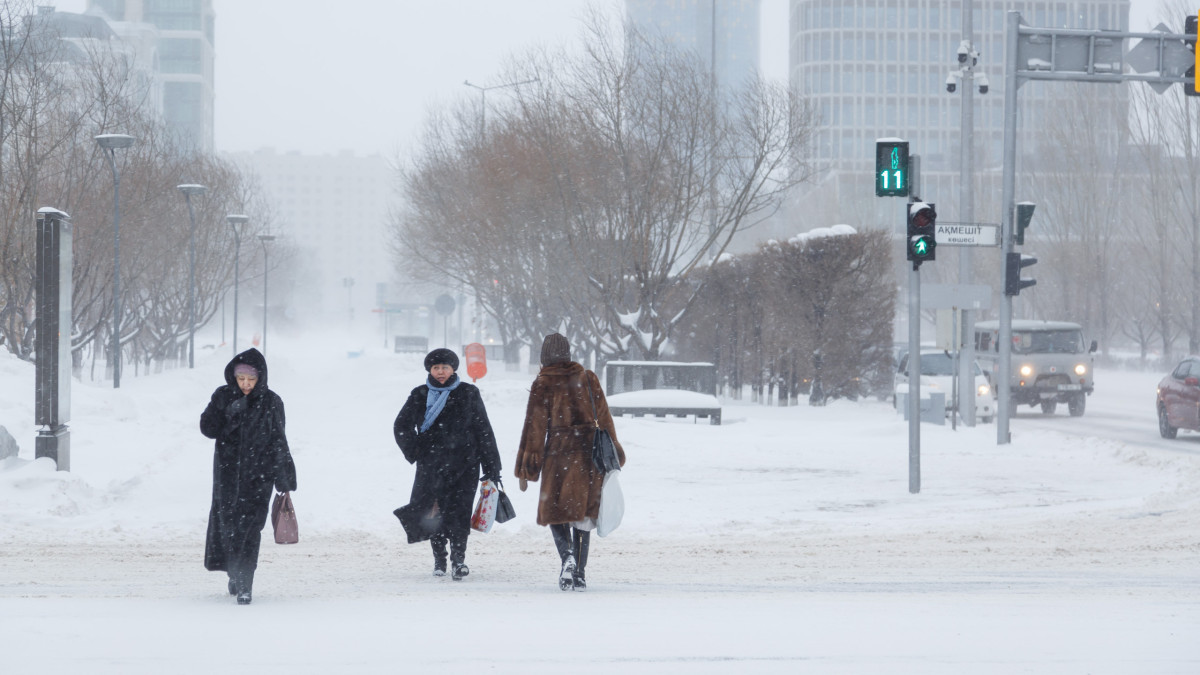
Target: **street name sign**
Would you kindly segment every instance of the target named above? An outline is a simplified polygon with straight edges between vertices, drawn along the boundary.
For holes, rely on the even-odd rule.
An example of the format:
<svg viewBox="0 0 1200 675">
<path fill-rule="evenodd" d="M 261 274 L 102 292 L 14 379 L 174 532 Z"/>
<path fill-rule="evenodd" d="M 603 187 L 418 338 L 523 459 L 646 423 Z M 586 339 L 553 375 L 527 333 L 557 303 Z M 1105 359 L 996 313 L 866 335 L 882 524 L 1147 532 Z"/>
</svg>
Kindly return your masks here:
<svg viewBox="0 0 1200 675">
<path fill-rule="evenodd" d="M 962 246 L 993 247 L 999 245 L 999 224 L 940 222 L 936 224 L 935 237 L 938 246 Z"/>
</svg>

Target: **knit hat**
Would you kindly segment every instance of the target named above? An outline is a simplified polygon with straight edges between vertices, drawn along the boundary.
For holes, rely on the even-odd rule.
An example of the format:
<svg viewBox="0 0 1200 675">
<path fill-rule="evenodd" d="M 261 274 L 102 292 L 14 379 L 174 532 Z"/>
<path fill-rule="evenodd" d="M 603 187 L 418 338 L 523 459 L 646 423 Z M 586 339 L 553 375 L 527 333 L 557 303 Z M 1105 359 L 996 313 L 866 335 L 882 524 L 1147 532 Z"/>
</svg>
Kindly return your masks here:
<svg viewBox="0 0 1200 675">
<path fill-rule="evenodd" d="M 257 378 L 259 375 L 258 370 L 254 367 L 246 363 L 242 363 L 235 366 L 234 371 L 234 376 L 243 375 L 251 376 Z"/>
<path fill-rule="evenodd" d="M 430 371 L 434 365 L 442 364 L 449 365 L 453 370 L 457 371 L 459 364 L 459 358 L 452 350 L 445 348 L 440 348 L 432 350 L 425 358 L 424 366 L 427 371 Z"/>
<path fill-rule="evenodd" d="M 564 362 L 569 362 L 571 358 L 570 346 L 566 337 L 558 333 L 554 333 L 546 336 L 542 345 L 540 359 L 542 367 L 557 363 Z"/>
</svg>

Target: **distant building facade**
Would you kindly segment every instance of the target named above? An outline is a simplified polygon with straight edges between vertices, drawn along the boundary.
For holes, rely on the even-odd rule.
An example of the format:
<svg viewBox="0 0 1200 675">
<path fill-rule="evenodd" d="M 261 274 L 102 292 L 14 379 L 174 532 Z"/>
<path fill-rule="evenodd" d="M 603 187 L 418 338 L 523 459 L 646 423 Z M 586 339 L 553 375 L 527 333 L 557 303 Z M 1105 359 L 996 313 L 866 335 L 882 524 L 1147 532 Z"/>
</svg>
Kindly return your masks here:
<svg viewBox="0 0 1200 675">
<path fill-rule="evenodd" d="M 300 254 L 296 264 L 302 280 L 294 290 L 300 311 L 311 315 L 305 318 L 323 318 L 368 326 L 372 311 L 380 307 L 380 296 L 392 280 L 387 228 L 392 190 L 392 169 L 380 155 L 359 156 L 347 150 L 337 154 L 313 155 L 264 149 L 253 152 L 227 153 L 228 158 L 257 176 L 271 207 L 272 233 L 286 238 Z"/>
<path fill-rule="evenodd" d="M 625 0 L 627 19 L 641 31 L 651 35 L 660 35 L 678 47 L 694 50 L 702 62 L 715 66 L 716 78 L 719 85 L 732 87 L 757 74 L 759 67 L 760 39 L 760 0 Z"/>
<path fill-rule="evenodd" d="M 947 75 L 958 68 L 956 54 L 962 39 L 962 2 L 955 0 L 791 0 L 789 27 L 789 85 L 813 101 L 821 119 L 808 155 L 820 178 L 796 199 L 811 210 L 813 192 L 826 201 L 826 212 L 838 205 L 856 204 L 859 217 L 837 221 L 863 224 L 894 223 L 886 199 L 875 199 L 873 191 L 874 143 L 881 136 L 908 139 L 911 153 L 921 156 L 921 198 L 946 204 L 938 209 L 944 219 L 955 219 L 959 192 L 961 93 L 946 92 Z M 998 192 L 1002 168 L 1005 30 L 1006 12 L 1017 10 L 1027 25 L 1052 28 L 1128 30 L 1129 0 L 974 0 L 971 41 L 980 56 L 976 71 L 988 75 L 989 92 L 974 94 L 974 179 L 982 184 L 979 194 Z M 1019 151 L 1022 158 L 1049 157 L 1054 151 L 1050 139 L 1040 134 L 1066 98 L 1079 95 L 1070 83 L 1029 82 L 1020 88 Z M 1122 119 L 1109 119 L 1098 126 L 1097 145 L 1116 157 Z M 1111 109 L 1124 111 L 1125 89 L 1114 85 L 1103 93 L 1120 99 Z M 867 211 L 878 217 L 860 217 Z"/>
<path fill-rule="evenodd" d="M 113 30 L 123 38 L 130 39 L 142 33 L 145 26 L 153 26 L 157 32 L 155 49 L 163 120 L 184 145 L 208 152 L 214 150 L 214 67 L 215 15 L 211 0 L 88 0 L 88 13 L 98 13 L 113 22 Z"/>
</svg>

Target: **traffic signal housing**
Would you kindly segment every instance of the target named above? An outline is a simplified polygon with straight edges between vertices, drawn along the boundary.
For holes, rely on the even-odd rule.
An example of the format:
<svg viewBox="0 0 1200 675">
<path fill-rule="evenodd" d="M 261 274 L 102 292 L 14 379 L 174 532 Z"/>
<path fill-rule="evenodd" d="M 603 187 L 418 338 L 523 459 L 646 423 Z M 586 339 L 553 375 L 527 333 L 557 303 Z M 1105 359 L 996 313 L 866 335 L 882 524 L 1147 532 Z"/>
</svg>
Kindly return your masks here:
<svg viewBox="0 0 1200 675">
<path fill-rule="evenodd" d="M 1024 245 L 1025 230 L 1029 227 L 1036 205 L 1035 203 L 1029 202 L 1020 202 L 1016 204 L 1016 218 L 1014 236 L 1015 244 Z"/>
<path fill-rule="evenodd" d="M 1036 285 L 1036 279 L 1021 279 L 1021 269 L 1037 263 L 1037 258 L 1030 255 L 1024 255 L 1018 252 L 1008 252 L 1006 258 L 1005 281 L 1005 295 L 1010 296 L 1017 296 L 1022 289 Z"/>
<path fill-rule="evenodd" d="M 877 140 L 876 148 L 875 191 L 877 196 L 898 196 L 907 197 L 910 193 L 909 156 L 909 142 L 898 139 Z"/>
<path fill-rule="evenodd" d="M 923 262 L 936 260 L 936 211 L 935 204 L 922 202 L 914 202 L 909 204 L 907 224 L 906 256 L 908 261 L 913 262 L 916 269 Z"/>
<path fill-rule="evenodd" d="M 1184 73 L 1184 76 L 1192 78 L 1192 84 L 1184 83 L 1183 88 L 1186 95 L 1193 96 L 1200 96 L 1200 83 L 1195 75 L 1200 74 L 1200 52 L 1197 48 L 1198 16 L 1194 15 L 1186 16 L 1184 32 L 1189 38 L 1184 42 L 1188 49 L 1192 51 L 1195 58 L 1195 64 Z"/>
</svg>

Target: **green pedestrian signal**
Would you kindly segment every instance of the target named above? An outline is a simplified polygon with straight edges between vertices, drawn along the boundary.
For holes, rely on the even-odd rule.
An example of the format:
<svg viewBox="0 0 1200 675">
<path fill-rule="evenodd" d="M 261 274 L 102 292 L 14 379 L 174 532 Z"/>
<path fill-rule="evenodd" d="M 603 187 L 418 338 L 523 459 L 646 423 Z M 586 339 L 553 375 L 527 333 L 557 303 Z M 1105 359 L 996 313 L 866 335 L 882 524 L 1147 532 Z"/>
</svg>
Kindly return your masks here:
<svg viewBox="0 0 1200 675">
<path fill-rule="evenodd" d="M 905 197 L 910 194 L 909 165 L 909 142 L 898 139 L 883 139 L 876 142 L 875 194 L 879 196 L 900 196 Z"/>
<path fill-rule="evenodd" d="M 915 202 L 908 205 L 906 259 L 914 263 L 914 269 L 918 269 L 922 262 L 932 261 L 936 259 L 936 223 L 937 215 L 934 203 Z"/>
</svg>

